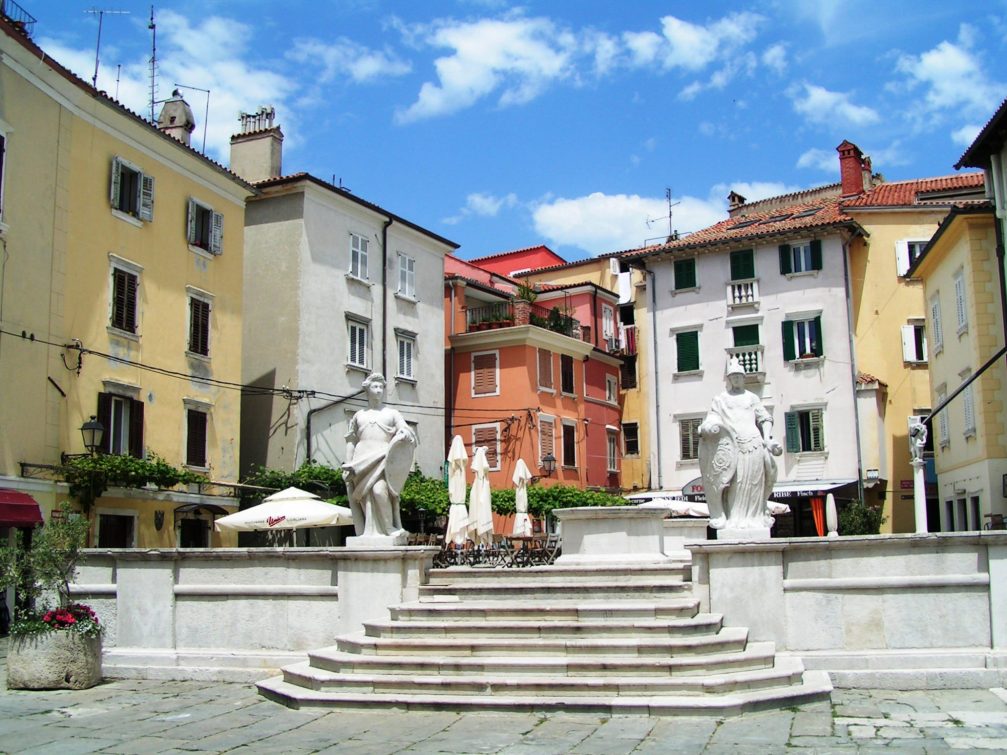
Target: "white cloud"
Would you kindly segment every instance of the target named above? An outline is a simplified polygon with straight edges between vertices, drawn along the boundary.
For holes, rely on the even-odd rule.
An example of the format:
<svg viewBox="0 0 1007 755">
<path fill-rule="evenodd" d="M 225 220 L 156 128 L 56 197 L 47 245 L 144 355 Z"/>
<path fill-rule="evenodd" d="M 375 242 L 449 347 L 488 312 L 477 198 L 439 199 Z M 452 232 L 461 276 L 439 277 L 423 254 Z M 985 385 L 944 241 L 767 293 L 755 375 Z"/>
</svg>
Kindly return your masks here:
<svg viewBox="0 0 1007 755">
<path fill-rule="evenodd" d="M 973 124 L 969 124 L 951 132 L 951 138 L 954 143 L 966 148 L 970 146 L 978 135 L 982 128 L 982 125 Z"/>
<path fill-rule="evenodd" d="M 782 75 L 786 70 L 788 65 L 785 46 L 782 44 L 775 44 L 767 49 L 762 53 L 761 60 L 764 65 L 776 73 Z"/>
<path fill-rule="evenodd" d="M 396 114 L 401 123 L 452 113 L 470 106 L 499 89 L 498 103 L 503 106 L 525 103 L 533 99 L 554 82 L 573 75 L 572 58 L 577 46 L 574 36 L 544 18 L 518 18 L 488 19 L 465 23 L 450 21 L 436 23 L 428 29 L 418 30 L 417 35 L 431 46 L 450 49 L 451 53 L 435 61 L 438 83 L 424 82 L 414 104 Z"/>
<path fill-rule="evenodd" d="M 296 62 L 312 64 L 319 60 L 323 65 L 323 69 L 318 77 L 319 83 L 327 83 L 341 76 L 349 76 L 354 82 L 367 82 L 383 77 L 404 75 L 411 70 L 410 63 L 399 59 L 394 53 L 387 50 L 373 50 L 346 38 L 340 38 L 329 44 L 317 39 L 300 39 L 296 41 L 292 50 L 288 52 L 286 57 Z"/>
<path fill-rule="evenodd" d="M 806 83 L 789 91 L 795 111 L 805 116 L 809 121 L 821 124 L 864 126 L 880 122 L 880 115 L 872 108 L 851 103 L 850 94 L 831 91 L 820 86 Z"/>
<path fill-rule="evenodd" d="M 961 109 L 973 115 L 989 112 L 1003 99 L 1007 89 L 1004 84 L 990 80 L 984 71 L 977 56 L 969 49 L 974 41 L 974 31 L 968 24 L 961 24 L 957 44 L 946 40 L 918 56 L 907 55 L 900 58 L 896 70 L 908 76 L 911 85 L 925 87 L 924 103 L 931 111 Z"/>
<path fill-rule="evenodd" d="M 706 82 L 695 81 L 686 86 L 679 94 L 679 98 L 687 101 L 692 99 L 701 92 L 705 90 L 721 90 L 739 74 L 743 72 L 749 75 L 754 73 L 758 64 L 758 59 L 752 52 L 735 55 L 731 60 L 725 62 L 721 68 L 713 72 Z"/>
<path fill-rule="evenodd" d="M 657 64 L 667 70 L 677 68 L 693 71 L 701 70 L 716 61 L 726 59 L 731 53 L 753 40 L 764 18 L 749 11 L 731 14 L 704 26 L 691 23 L 672 16 L 661 18 L 662 35 L 651 32 L 627 32 L 622 36 L 633 63 L 639 66 Z"/>
<path fill-rule="evenodd" d="M 735 181 L 728 183 L 718 183 L 711 188 L 710 195 L 710 200 L 720 199 L 726 207 L 726 197 L 732 191 L 736 192 L 742 196 L 750 203 L 758 200 L 793 193 L 801 190 L 805 187 L 790 185 L 779 182 L 753 182 Z"/>
<path fill-rule="evenodd" d="M 834 174 L 838 174 L 839 170 L 838 156 L 836 152 L 816 148 L 812 148 L 801 154 L 797 161 L 796 166 L 800 168 L 811 168 Z"/>
<path fill-rule="evenodd" d="M 513 193 L 500 197 L 490 194 L 478 192 L 469 194 L 466 198 L 466 204 L 457 214 L 442 221 L 447 224 L 452 225 L 458 224 L 468 216 L 496 217 L 502 209 L 516 207 L 519 203 L 517 195 Z"/>
</svg>

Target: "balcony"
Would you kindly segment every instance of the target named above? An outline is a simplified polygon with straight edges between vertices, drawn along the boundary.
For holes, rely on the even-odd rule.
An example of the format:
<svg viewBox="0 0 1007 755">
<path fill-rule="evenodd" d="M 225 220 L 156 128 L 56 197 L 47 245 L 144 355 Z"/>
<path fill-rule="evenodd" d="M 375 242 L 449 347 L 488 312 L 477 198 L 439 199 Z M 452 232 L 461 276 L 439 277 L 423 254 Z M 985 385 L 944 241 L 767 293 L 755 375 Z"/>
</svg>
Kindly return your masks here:
<svg viewBox="0 0 1007 755">
<path fill-rule="evenodd" d="M 752 345 L 750 346 L 743 346 L 729 347 L 725 349 L 729 360 L 732 356 L 737 359 L 746 373 L 746 382 L 761 382 L 765 380 L 764 357 L 764 345 Z"/>
<path fill-rule="evenodd" d="M 31 37 L 36 19 L 32 16 L 23 8 L 13 0 L 0 0 L 0 14 L 12 23 L 14 27 L 24 32 L 26 36 Z"/>
<path fill-rule="evenodd" d="M 619 343 L 621 354 L 628 356 L 635 356 L 637 353 L 637 339 L 638 333 L 636 325 L 621 325 Z"/>
<path fill-rule="evenodd" d="M 504 327 L 509 327 L 515 325 L 513 308 L 511 302 L 501 302 L 483 306 L 468 308 L 466 316 L 466 332 L 471 332 Z"/>
<path fill-rule="evenodd" d="M 474 332 L 513 326 L 521 324 L 528 324 L 580 339 L 582 335 L 582 326 L 578 320 L 562 312 L 558 306 L 550 309 L 519 301 L 517 308 L 514 301 L 506 301 L 466 309 L 466 332 Z M 527 323 L 523 322 L 524 312 L 527 312 Z"/>
<path fill-rule="evenodd" d="M 758 279 L 748 279 L 728 282 L 726 291 L 727 303 L 728 308 L 746 306 L 759 307 L 759 292 Z"/>
</svg>

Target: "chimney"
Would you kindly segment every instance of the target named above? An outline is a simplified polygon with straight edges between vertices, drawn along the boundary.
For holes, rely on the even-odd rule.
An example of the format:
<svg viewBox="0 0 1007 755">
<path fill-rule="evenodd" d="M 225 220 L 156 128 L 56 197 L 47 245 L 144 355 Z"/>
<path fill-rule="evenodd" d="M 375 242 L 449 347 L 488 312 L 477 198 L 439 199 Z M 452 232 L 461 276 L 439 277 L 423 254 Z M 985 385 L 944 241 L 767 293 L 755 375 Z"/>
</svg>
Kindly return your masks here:
<svg viewBox="0 0 1007 755">
<path fill-rule="evenodd" d="M 165 101 L 157 120 L 157 127 L 165 133 L 186 145 L 190 147 L 190 136 L 195 127 L 195 122 L 192 110 L 182 97 L 178 89 L 174 89 L 171 98 Z"/>
<path fill-rule="evenodd" d="M 732 190 L 728 196 L 729 210 L 729 216 L 734 217 L 737 211 L 746 204 L 746 198 L 738 193 Z"/>
<path fill-rule="evenodd" d="M 847 139 L 836 148 L 839 155 L 841 178 L 841 196 L 846 197 L 858 196 L 864 193 L 866 188 L 871 187 L 871 162 L 869 157 L 865 157 L 859 148 Z"/>
<path fill-rule="evenodd" d="M 252 183 L 281 176 L 283 134 L 279 126 L 274 126 L 275 111 L 273 107 L 262 106 L 254 113 L 240 113 L 241 132 L 231 137 L 230 167 L 233 172 Z"/>
</svg>

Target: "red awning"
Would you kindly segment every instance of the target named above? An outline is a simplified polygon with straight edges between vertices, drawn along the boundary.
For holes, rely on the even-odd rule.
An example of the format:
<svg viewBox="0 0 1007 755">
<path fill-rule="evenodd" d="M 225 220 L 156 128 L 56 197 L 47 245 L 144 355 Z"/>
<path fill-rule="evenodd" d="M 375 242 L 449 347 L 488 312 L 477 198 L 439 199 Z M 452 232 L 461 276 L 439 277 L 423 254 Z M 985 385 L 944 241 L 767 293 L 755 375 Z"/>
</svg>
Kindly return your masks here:
<svg viewBox="0 0 1007 755">
<path fill-rule="evenodd" d="M 43 518 L 38 503 L 29 495 L 12 489 L 0 488 L 0 527 L 32 527 L 43 523 Z"/>
</svg>

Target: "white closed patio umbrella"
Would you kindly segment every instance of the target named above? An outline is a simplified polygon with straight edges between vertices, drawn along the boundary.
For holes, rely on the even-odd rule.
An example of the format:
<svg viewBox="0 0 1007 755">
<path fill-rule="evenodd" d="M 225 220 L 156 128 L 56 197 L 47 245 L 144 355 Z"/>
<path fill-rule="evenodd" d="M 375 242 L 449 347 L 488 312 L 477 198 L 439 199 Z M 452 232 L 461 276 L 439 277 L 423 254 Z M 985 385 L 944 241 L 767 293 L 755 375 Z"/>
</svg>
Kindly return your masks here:
<svg viewBox="0 0 1007 755">
<path fill-rule="evenodd" d="M 467 537 L 469 526 L 469 513 L 465 502 L 466 492 L 466 468 L 468 461 L 468 457 L 464 442 L 461 436 L 455 435 L 452 441 L 447 459 L 448 467 L 448 488 L 450 505 L 445 539 L 446 543 L 454 543 L 458 545 L 463 545 Z"/>
<path fill-rule="evenodd" d="M 532 478 L 531 472 L 522 458 L 518 458 L 512 478 L 515 485 L 515 516 L 512 533 L 515 537 L 532 535 L 532 524 L 528 514 L 528 498 L 527 487 Z"/>
<path fill-rule="evenodd" d="M 480 446 L 476 449 L 472 464 L 472 469 L 475 475 L 470 492 L 469 505 L 469 530 L 471 539 L 477 544 L 492 545 L 493 526 L 490 484 L 488 478 L 488 472 L 490 467 L 487 457 L 487 447 Z"/>
<path fill-rule="evenodd" d="M 353 524 L 352 513 L 349 508 L 325 502 L 316 495 L 295 487 L 291 487 L 265 498 L 261 504 L 215 520 L 216 531 L 263 531 L 345 525 Z"/>
</svg>

